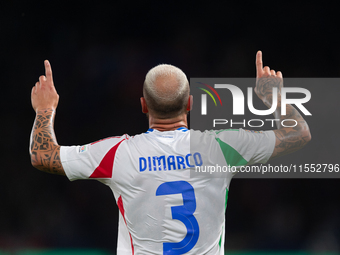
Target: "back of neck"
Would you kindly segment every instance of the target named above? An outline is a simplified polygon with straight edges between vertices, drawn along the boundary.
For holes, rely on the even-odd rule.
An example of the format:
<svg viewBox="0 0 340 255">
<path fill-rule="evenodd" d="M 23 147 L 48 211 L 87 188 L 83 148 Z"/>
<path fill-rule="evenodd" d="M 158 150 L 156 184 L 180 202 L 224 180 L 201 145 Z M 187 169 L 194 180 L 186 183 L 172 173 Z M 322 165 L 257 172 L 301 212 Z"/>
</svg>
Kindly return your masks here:
<svg viewBox="0 0 340 255">
<path fill-rule="evenodd" d="M 188 128 L 187 121 L 187 116 L 185 113 L 183 114 L 173 118 L 162 119 L 156 118 L 151 115 L 149 115 L 149 128 L 158 130 L 159 131 L 168 131 L 175 130 L 181 127 L 183 127 Z"/>
</svg>

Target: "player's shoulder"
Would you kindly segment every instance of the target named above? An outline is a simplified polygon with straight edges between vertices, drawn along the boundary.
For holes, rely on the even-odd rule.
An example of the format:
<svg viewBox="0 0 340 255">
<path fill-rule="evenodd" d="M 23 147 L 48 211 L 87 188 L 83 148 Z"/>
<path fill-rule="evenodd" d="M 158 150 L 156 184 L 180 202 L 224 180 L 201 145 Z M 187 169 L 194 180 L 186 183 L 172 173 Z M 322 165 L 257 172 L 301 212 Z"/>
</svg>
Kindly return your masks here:
<svg viewBox="0 0 340 255">
<path fill-rule="evenodd" d="M 196 136 L 212 136 L 227 135 L 235 135 L 239 132 L 245 131 L 246 130 L 240 129 L 229 129 L 211 130 L 205 130 L 203 131 L 190 129 L 190 134 Z"/>
<path fill-rule="evenodd" d="M 187 128 L 183 127 L 181 127 L 175 130 L 164 131 L 160 131 L 156 129 L 149 128 L 146 132 L 135 135 L 133 138 L 138 138 L 136 139 L 143 137 L 174 137 L 176 133 L 177 134 L 187 134 L 189 133 Z"/>
<path fill-rule="evenodd" d="M 249 130 L 240 128 L 238 129 L 231 129 L 209 130 L 202 131 L 196 130 L 190 130 L 191 135 L 191 139 L 198 140 L 208 139 L 209 140 L 214 140 L 219 141 L 217 140 L 228 141 L 244 141 L 264 138 L 271 135 L 270 132 L 272 133 L 274 131 L 270 130 L 265 131 Z"/>
<path fill-rule="evenodd" d="M 227 135 L 232 135 L 253 134 L 264 134 L 267 132 L 273 131 L 271 130 L 263 131 L 255 130 L 251 130 L 239 128 L 237 129 L 228 129 L 212 130 L 208 130 L 201 132 L 207 135 Z"/>
<path fill-rule="evenodd" d="M 112 136 L 108 137 L 95 141 L 89 144 L 92 146 L 101 145 L 110 145 L 119 143 L 125 140 L 127 140 L 131 138 L 128 134 L 123 134 L 125 135 L 117 136 Z"/>
</svg>

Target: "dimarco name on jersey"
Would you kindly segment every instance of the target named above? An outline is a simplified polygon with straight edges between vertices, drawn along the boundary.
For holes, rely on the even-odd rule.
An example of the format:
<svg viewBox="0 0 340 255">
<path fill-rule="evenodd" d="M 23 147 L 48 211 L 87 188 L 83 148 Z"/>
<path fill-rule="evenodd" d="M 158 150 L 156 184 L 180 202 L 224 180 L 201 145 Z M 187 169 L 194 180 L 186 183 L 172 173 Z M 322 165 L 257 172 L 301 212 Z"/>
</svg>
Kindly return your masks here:
<svg viewBox="0 0 340 255">
<path fill-rule="evenodd" d="M 146 170 L 151 171 L 158 171 L 175 170 L 189 168 L 193 168 L 196 166 L 202 166 L 203 163 L 201 154 L 198 152 L 196 152 L 192 154 L 190 153 L 184 156 L 185 155 L 173 155 L 165 156 L 167 155 L 158 156 L 140 157 L 139 160 L 139 171 L 142 172 Z"/>
</svg>

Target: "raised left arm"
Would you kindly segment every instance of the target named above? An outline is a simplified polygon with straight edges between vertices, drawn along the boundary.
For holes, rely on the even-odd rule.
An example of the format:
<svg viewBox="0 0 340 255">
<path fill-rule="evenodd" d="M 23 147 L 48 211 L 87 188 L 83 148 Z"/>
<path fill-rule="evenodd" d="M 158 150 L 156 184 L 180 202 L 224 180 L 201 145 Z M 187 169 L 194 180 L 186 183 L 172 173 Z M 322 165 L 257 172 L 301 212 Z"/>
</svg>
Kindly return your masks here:
<svg viewBox="0 0 340 255">
<path fill-rule="evenodd" d="M 31 162 L 34 167 L 42 171 L 55 174 L 65 175 L 65 173 L 60 160 L 60 146 L 58 145 L 54 131 L 54 121 L 57 105 L 58 105 L 59 97 L 54 86 L 51 67 L 50 63 L 46 59 L 45 63 L 45 76 L 40 76 L 38 81 L 32 89 L 31 98 L 32 106 L 36 113 L 36 116 L 32 130 L 30 140 L 30 150 Z"/>
</svg>

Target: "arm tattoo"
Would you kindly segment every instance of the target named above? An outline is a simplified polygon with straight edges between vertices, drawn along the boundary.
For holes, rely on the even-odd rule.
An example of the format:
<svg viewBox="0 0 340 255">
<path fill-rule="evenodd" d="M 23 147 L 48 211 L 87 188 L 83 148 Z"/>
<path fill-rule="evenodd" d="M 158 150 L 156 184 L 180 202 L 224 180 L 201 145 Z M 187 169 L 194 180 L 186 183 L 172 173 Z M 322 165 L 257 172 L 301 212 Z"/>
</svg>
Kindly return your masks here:
<svg viewBox="0 0 340 255">
<path fill-rule="evenodd" d="M 256 89 L 256 93 L 265 104 L 269 107 L 272 105 L 272 92 L 274 87 L 276 87 L 279 95 L 280 95 L 281 93 L 281 89 L 283 85 L 283 83 L 282 79 L 272 76 L 268 76 L 270 77 L 263 78 L 259 78 L 257 81 Z M 279 96 L 278 99 L 278 106 L 281 106 L 281 97 Z"/>
<path fill-rule="evenodd" d="M 55 136 L 53 127 L 54 123 L 55 111 L 51 109 L 38 110 L 37 113 L 34 124 L 32 130 L 30 142 L 30 147 L 31 161 L 33 166 L 42 171 L 55 174 L 65 175 L 60 159 L 60 147 L 57 142 Z"/>
<path fill-rule="evenodd" d="M 267 106 L 270 107 L 272 103 L 272 93 L 273 87 L 278 87 L 278 102 L 276 111 L 274 113 L 275 119 L 280 119 L 277 123 L 277 130 L 273 130 L 276 136 L 276 141 L 275 148 L 273 154 L 271 158 L 273 158 L 287 154 L 288 154 L 302 148 L 306 144 L 310 141 L 311 138 L 308 125 L 307 123 L 299 113 L 293 106 L 289 105 L 286 106 L 286 115 L 281 116 L 281 89 L 283 85 L 283 80 L 277 77 L 271 76 L 265 78 L 261 78 L 257 81 L 256 92 L 258 95 Z M 292 119 L 296 121 L 294 124 L 294 122 L 286 121 L 286 125 L 291 127 L 281 127 L 281 121 L 285 119 Z M 297 123 L 296 127 L 293 125 Z"/>
<path fill-rule="evenodd" d="M 282 116 L 280 120 L 287 119 L 294 119 L 298 124 L 294 127 L 281 128 L 274 131 L 276 138 L 276 143 L 274 151 L 272 158 L 288 154 L 302 148 L 304 146 L 310 141 L 310 136 L 308 124 L 294 107 L 290 105 L 287 105 L 287 116 Z M 295 123 L 289 124 L 287 120 L 287 125 L 293 125 Z"/>
</svg>

